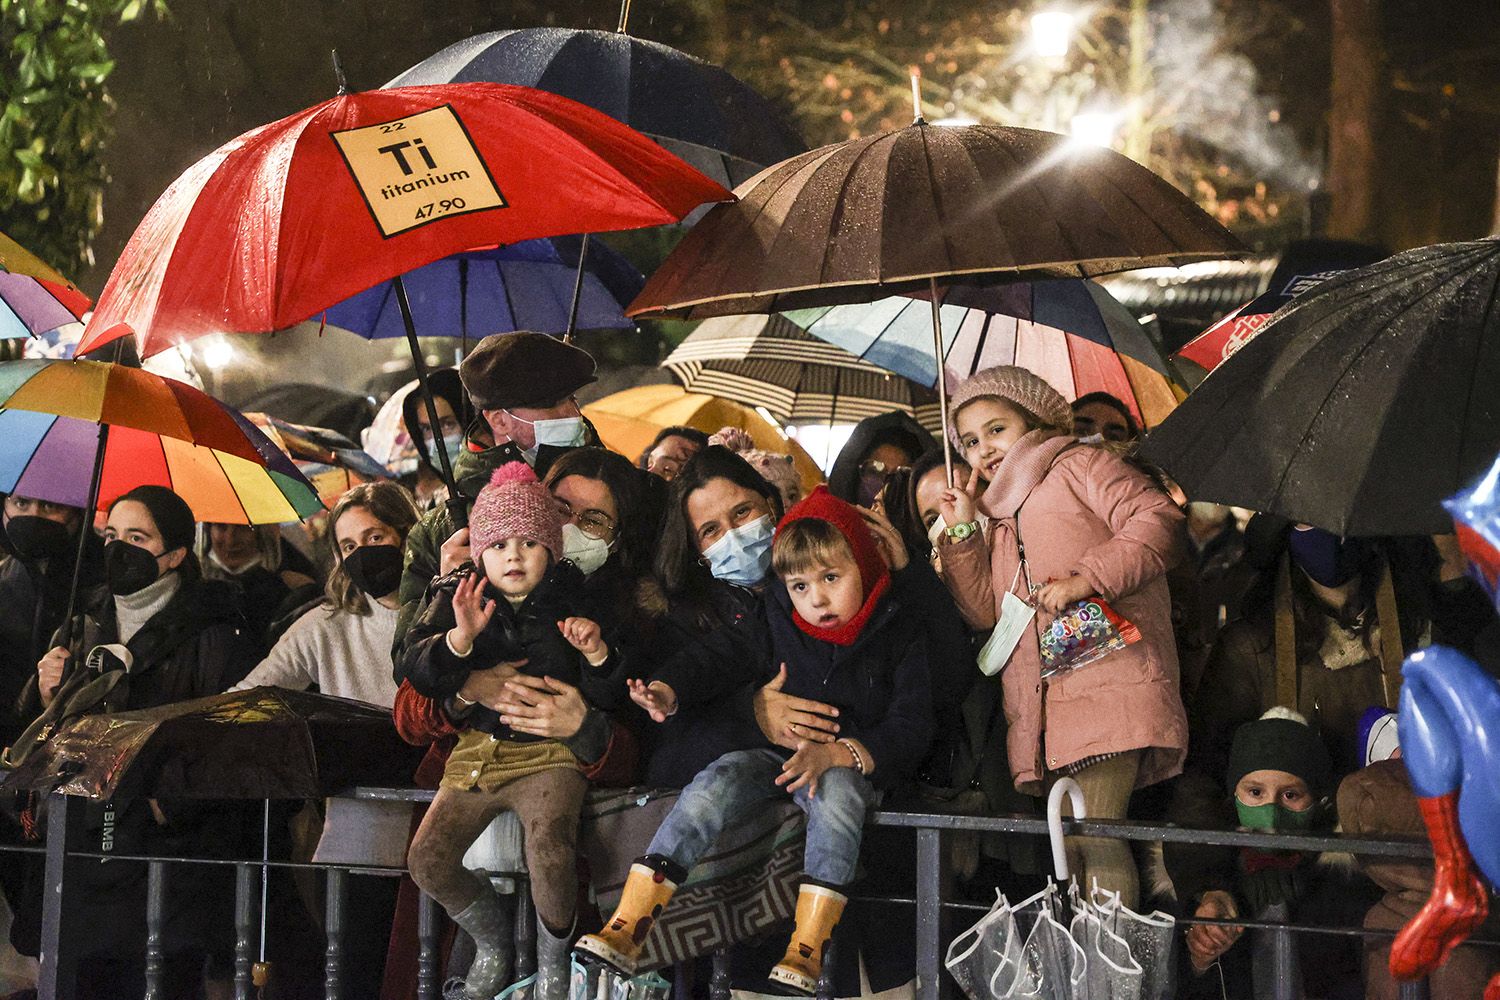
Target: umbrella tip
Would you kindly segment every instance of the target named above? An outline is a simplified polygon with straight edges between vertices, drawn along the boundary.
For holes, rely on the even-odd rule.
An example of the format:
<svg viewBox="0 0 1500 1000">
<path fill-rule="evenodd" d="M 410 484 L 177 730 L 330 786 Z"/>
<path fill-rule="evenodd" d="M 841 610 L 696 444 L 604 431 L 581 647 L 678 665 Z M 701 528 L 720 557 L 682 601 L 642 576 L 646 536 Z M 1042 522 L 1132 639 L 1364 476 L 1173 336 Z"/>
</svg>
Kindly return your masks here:
<svg viewBox="0 0 1500 1000">
<path fill-rule="evenodd" d="M 331 49 L 331 56 L 332 63 L 337 85 L 337 96 L 342 96 L 348 93 L 347 83 L 339 55 L 336 49 Z"/>
<path fill-rule="evenodd" d="M 925 119 L 923 115 L 921 106 L 920 85 L 921 74 L 920 67 L 916 65 L 910 65 L 910 72 L 911 88 L 914 117 L 913 125 L 925 124 Z"/>
</svg>

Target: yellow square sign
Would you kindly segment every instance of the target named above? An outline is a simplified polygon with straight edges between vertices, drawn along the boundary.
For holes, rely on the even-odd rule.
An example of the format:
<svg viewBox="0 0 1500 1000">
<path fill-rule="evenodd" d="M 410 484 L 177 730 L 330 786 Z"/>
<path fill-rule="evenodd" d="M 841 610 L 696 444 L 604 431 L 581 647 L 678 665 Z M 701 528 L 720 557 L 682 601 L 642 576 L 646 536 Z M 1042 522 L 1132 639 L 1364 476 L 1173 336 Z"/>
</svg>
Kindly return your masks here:
<svg viewBox="0 0 1500 1000">
<path fill-rule="evenodd" d="M 388 237 L 452 216 L 506 206 L 506 202 L 472 140 L 453 108 L 446 104 L 402 119 L 331 133 L 383 236 Z"/>
</svg>

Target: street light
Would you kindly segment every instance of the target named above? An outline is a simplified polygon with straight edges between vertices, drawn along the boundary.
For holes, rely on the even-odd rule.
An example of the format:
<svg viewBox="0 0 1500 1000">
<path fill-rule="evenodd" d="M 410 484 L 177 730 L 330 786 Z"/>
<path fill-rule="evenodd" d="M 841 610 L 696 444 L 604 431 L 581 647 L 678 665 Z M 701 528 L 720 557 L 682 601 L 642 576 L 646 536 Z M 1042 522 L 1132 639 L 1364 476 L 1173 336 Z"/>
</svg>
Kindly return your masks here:
<svg viewBox="0 0 1500 1000">
<path fill-rule="evenodd" d="M 1036 13 L 1030 19 L 1033 52 L 1041 58 L 1061 59 L 1067 55 L 1076 26 L 1076 17 L 1069 12 L 1057 10 L 1049 10 Z"/>
<path fill-rule="evenodd" d="M 1118 113 L 1104 112 L 1082 112 L 1072 117 L 1069 130 L 1072 138 L 1077 144 L 1101 147 L 1111 147 L 1121 123 L 1121 117 Z"/>
</svg>

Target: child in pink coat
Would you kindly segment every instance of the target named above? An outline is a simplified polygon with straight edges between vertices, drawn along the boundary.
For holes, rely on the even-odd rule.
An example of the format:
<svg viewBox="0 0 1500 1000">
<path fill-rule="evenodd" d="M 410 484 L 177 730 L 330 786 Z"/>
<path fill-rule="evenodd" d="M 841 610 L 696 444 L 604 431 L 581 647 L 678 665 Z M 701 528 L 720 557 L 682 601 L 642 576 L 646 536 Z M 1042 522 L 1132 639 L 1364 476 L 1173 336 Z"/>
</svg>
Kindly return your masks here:
<svg viewBox="0 0 1500 1000">
<path fill-rule="evenodd" d="M 1017 789 L 1038 794 L 1061 776 L 1072 776 L 1083 788 L 1087 814 L 1094 818 L 1124 818 L 1132 791 L 1178 774 L 1186 751 L 1187 727 L 1181 699 L 1166 574 L 1185 552 L 1184 514 L 1143 474 L 1106 450 L 1081 444 L 1072 437 L 1072 413 L 1064 398 L 1043 380 L 1022 367 L 1000 366 L 976 373 L 953 390 L 950 434 L 973 471 L 968 481 L 947 489 L 940 508 L 948 528 L 940 543 L 942 573 L 965 618 L 976 628 L 1005 627 L 1035 611 L 1011 650 L 992 643 L 991 659 L 1001 670 L 1010 764 Z M 1064 608 L 1097 595 L 1140 631 L 1140 639 L 1085 666 L 1043 678 L 1039 634 Z M 1069 837 L 1070 864 L 1079 878 L 1119 892 L 1132 907 L 1139 893 L 1136 867 L 1124 841 Z M 977 511 L 992 519 L 987 536 L 978 526 Z"/>
</svg>

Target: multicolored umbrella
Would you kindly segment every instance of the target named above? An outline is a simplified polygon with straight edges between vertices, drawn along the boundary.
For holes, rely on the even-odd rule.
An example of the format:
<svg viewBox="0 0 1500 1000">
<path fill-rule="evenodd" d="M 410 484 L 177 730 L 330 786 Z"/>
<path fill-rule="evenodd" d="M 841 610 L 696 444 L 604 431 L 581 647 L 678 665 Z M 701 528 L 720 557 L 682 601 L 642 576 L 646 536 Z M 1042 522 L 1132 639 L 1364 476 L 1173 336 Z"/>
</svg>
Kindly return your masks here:
<svg viewBox="0 0 1500 1000">
<path fill-rule="evenodd" d="M 197 520 L 224 523 L 278 523 L 298 520 L 323 508 L 315 491 L 290 460 L 243 415 L 191 386 L 136 369 L 102 362 L 29 359 L 0 363 L 0 490 L 87 509 L 95 476 L 94 460 L 103 442 L 103 461 L 94 505 L 102 511 L 118 496 L 139 485 L 156 484 L 171 488 L 191 507 Z"/>
<path fill-rule="evenodd" d="M 268 439 L 290 457 L 299 470 L 315 488 L 324 505 L 331 507 L 345 493 L 357 485 L 392 478 L 384 466 L 343 435 L 332 430 L 289 422 L 266 414 L 251 412 L 243 415 L 265 434 Z"/>
<path fill-rule="evenodd" d="M 0 339 L 41 336 L 66 325 L 79 322 L 91 304 L 90 300 L 60 274 L 4 234 L 0 232 Z"/>
<path fill-rule="evenodd" d="M 473 82 L 345 94 L 239 136 L 187 169 L 152 206 L 127 245 L 105 287 L 78 352 L 86 353 L 103 342 L 106 329 L 121 321 L 136 329 L 142 358 L 210 332 L 267 333 L 294 325 L 383 282 L 392 281 L 419 380 L 426 382 L 426 369 L 401 274 L 454 254 L 550 236 L 648 227 L 679 220 L 701 204 L 731 198 L 729 192 L 640 134 L 583 104 L 530 88 Z M 457 497 L 446 454 L 439 454 L 444 480 Z"/>
<path fill-rule="evenodd" d="M 1105 391 L 1125 402 L 1142 426 L 1154 426 L 1168 415 L 1186 393 L 1174 384 L 1164 362 L 1139 322 L 1103 288 L 1090 280 L 1058 279 L 982 287 L 954 286 L 939 290 L 943 336 L 945 383 L 951 385 L 981 369 L 997 365 L 1017 365 L 1037 373 L 1070 400 L 1095 391 Z M 869 303 L 796 310 L 784 315 L 810 334 L 923 386 L 936 386 L 936 366 L 933 353 L 931 303 L 925 298 L 896 296 Z"/>
<path fill-rule="evenodd" d="M 858 357 L 827 339 L 816 338 L 783 314 L 716 317 L 701 324 L 662 362 L 690 392 L 721 396 L 749 406 L 762 406 L 784 423 L 852 423 L 895 410 L 909 414 L 934 433 L 941 429 L 937 395 L 931 390 Z"/>
</svg>

